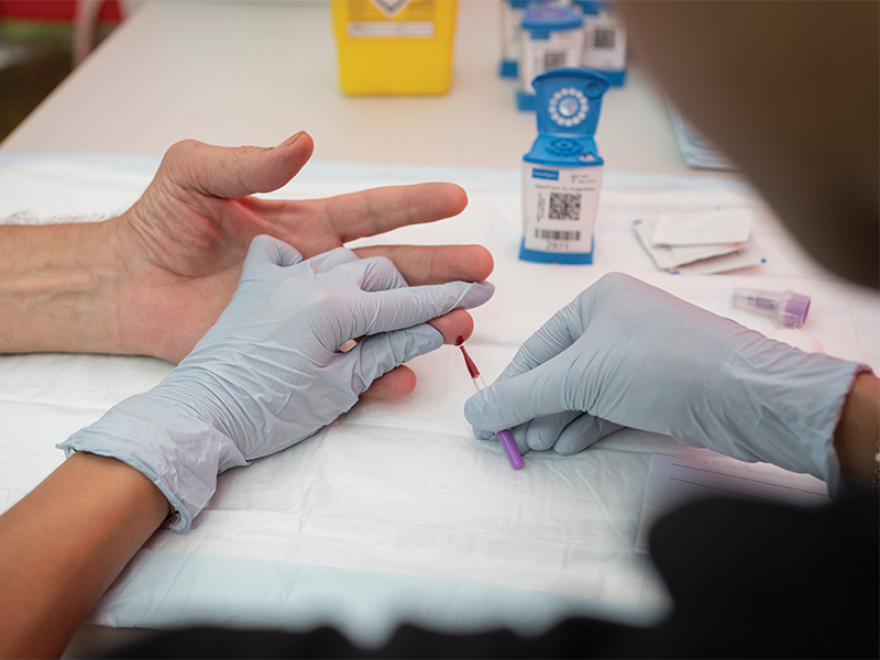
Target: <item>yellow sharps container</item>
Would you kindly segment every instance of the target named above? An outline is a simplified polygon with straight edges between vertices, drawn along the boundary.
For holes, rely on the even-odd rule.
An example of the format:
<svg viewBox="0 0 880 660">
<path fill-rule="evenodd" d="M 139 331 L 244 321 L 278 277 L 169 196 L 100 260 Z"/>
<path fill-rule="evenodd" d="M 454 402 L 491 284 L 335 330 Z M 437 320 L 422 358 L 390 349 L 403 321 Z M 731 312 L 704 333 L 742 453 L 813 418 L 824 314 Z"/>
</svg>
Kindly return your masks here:
<svg viewBox="0 0 880 660">
<path fill-rule="evenodd" d="M 331 0 L 335 33 L 338 49 L 341 88 L 345 93 L 355 95 L 407 95 L 442 94 L 449 90 L 452 75 L 453 45 L 457 5 L 455 0 Z"/>
</svg>

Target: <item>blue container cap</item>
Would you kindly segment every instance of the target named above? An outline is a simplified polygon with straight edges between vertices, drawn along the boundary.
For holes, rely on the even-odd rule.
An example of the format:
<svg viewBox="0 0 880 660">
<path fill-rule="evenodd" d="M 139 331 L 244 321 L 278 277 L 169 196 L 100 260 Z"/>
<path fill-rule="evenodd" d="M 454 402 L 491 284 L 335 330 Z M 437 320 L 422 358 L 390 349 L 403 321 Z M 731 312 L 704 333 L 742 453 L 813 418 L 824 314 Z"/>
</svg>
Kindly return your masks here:
<svg viewBox="0 0 880 660">
<path fill-rule="evenodd" d="M 591 70 L 573 67 L 561 67 L 543 73 L 535 77 L 532 84 L 536 91 L 537 124 L 539 133 L 546 135 L 578 137 L 591 137 L 595 134 L 601 109 L 602 98 L 610 85 L 605 77 Z"/>
<path fill-rule="evenodd" d="M 569 6 L 555 6 L 540 6 L 527 8 L 522 23 L 522 28 L 531 32 L 546 32 L 575 29 L 582 27 L 583 23 L 583 16 Z"/>
<path fill-rule="evenodd" d="M 550 70 L 534 78 L 532 85 L 535 89 L 535 107 L 539 134 L 529 153 L 524 156 L 524 161 L 563 167 L 600 165 L 604 162 L 598 153 L 594 138 L 601 109 L 602 97 L 609 87 L 609 82 L 602 75 L 583 68 L 564 67 Z"/>
<path fill-rule="evenodd" d="M 603 11 L 608 11 L 608 3 L 602 0 L 573 0 L 573 5 L 580 9 L 583 14 L 597 16 Z"/>
</svg>

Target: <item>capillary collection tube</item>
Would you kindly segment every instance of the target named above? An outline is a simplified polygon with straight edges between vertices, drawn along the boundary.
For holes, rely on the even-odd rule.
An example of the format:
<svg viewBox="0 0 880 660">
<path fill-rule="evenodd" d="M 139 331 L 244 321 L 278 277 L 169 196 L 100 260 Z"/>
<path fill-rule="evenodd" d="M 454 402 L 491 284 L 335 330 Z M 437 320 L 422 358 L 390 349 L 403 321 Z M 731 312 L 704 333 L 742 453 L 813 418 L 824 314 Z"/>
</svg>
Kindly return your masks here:
<svg viewBox="0 0 880 660">
<path fill-rule="evenodd" d="M 509 429 L 504 429 L 496 432 L 498 438 L 512 468 L 518 470 L 524 466 L 524 462 L 520 454 L 515 441 Z M 486 386 L 478 369 L 463 345 L 459 345 L 463 355 L 467 368 L 477 390 L 478 391 L 484 390 Z"/>
</svg>

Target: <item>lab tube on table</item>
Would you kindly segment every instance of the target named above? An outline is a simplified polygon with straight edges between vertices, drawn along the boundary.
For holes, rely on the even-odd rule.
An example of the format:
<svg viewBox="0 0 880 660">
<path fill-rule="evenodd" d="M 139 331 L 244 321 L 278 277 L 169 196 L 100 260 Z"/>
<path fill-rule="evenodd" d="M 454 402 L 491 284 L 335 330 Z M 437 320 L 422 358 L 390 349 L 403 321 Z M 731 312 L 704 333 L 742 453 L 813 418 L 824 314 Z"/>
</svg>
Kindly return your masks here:
<svg viewBox="0 0 880 660">
<path fill-rule="evenodd" d="M 801 327 L 805 322 L 811 301 L 811 297 L 790 291 L 779 292 L 757 289 L 736 287 L 733 291 L 732 302 L 735 307 L 752 310 L 777 319 L 782 324 L 789 327 Z"/>
</svg>

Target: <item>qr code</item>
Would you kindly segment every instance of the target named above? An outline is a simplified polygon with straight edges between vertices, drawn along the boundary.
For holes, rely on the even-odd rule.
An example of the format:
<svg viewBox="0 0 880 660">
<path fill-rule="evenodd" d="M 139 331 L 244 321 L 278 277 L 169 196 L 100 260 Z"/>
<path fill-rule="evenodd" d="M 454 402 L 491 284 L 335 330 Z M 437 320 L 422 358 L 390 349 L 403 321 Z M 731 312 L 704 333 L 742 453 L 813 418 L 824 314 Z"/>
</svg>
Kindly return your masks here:
<svg viewBox="0 0 880 660">
<path fill-rule="evenodd" d="M 557 68 L 564 67 L 566 63 L 566 53 L 563 51 L 544 52 L 544 69 L 545 71 Z"/>
<path fill-rule="evenodd" d="M 536 230 L 537 237 L 545 240 L 568 241 L 580 241 L 581 232 L 572 230 L 568 231 L 552 230 L 540 230 L 538 233 Z"/>
<path fill-rule="evenodd" d="M 581 194 L 554 193 L 550 193 L 549 200 L 548 219 L 555 220 L 578 220 L 580 217 L 581 203 Z"/>
<path fill-rule="evenodd" d="M 610 29 L 596 28 L 594 33 L 593 46 L 597 49 L 613 49 L 615 46 L 615 29 Z"/>
</svg>

